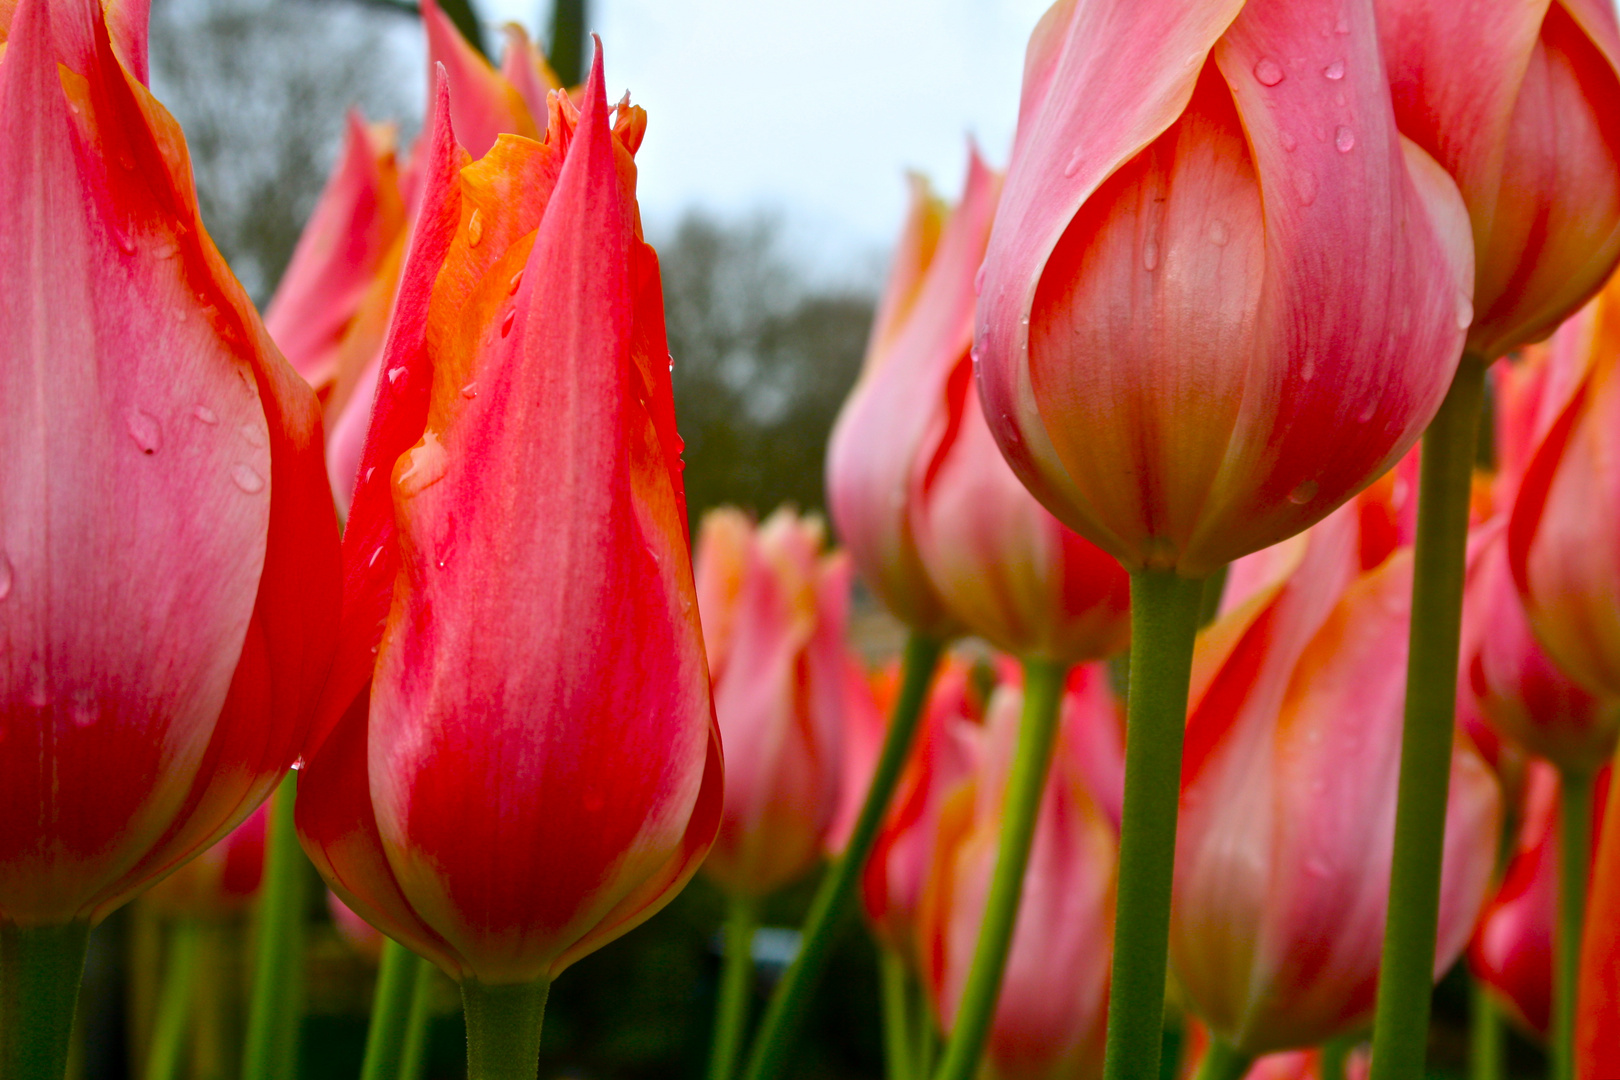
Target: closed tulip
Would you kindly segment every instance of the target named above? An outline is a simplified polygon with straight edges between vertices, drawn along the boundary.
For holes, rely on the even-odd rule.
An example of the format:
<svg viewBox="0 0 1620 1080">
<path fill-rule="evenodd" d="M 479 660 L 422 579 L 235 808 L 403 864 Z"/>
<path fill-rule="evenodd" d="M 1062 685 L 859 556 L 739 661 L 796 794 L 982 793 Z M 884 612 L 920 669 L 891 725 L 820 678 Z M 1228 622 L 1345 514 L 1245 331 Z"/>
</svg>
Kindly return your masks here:
<svg viewBox="0 0 1620 1080">
<path fill-rule="evenodd" d="M 1472 267 L 1466 212 L 1455 185 L 1426 153 L 1398 135 L 1385 81 L 1371 0 L 1256 0 L 1201 4 L 1067 0 L 1048 11 L 1029 44 L 1017 137 L 983 275 L 977 315 L 978 372 L 990 426 L 1017 474 L 1056 516 L 1134 569 L 1170 570 L 1192 579 L 1308 527 L 1394 463 L 1435 414 L 1452 378 L 1468 320 Z"/>
<path fill-rule="evenodd" d="M 263 878 L 268 803 L 261 805 L 230 833 L 145 893 L 141 902 L 169 914 L 198 918 L 219 918 L 243 911 L 257 897 Z"/>
<path fill-rule="evenodd" d="M 821 859 L 824 840 L 838 806 L 844 764 L 842 746 L 848 677 L 854 661 L 844 646 L 851 571 L 847 555 L 823 553 L 823 526 L 782 508 L 756 528 L 743 512 L 723 507 L 705 515 L 696 552 L 697 593 L 720 731 L 730 755 L 720 829 L 703 871 L 728 893 L 756 898 L 773 892 L 811 871 Z"/>
<path fill-rule="evenodd" d="M 298 827 L 306 850 L 342 901 L 462 982 L 473 1047 L 539 1036 L 535 1024 L 500 1024 L 483 1005 L 516 984 L 542 988 L 569 964 L 644 921 L 679 891 L 707 852 L 719 822 L 723 773 L 691 570 L 656 256 L 640 237 L 628 129 L 641 121 L 627 101 L 610 122 L 599 52 L 579 110 L 554 94 L 546 142 L 505 135 L 473 165 L 455 142 L 443 77 L 436 95 L 421 195 L 344 546 L 346 581 L 341 647 L 298 795 Z M 519 1057 L 532 1042 L 506 1044 Z"/>
<path fill-rule="evenodd" d="M 1227 1047 L 1247 1057 L 1322 1042 L 1365 1023 L 1373 1006 L 1385 919 L 1400 753 L 1406 634 L 1411 588 L 1411 550 L 1389 548 L 1371 569 L 1363 569 L 1359 507 L 1351 504 L 1290 545 L 1292 563 L 1273 561 L 1274 577 L 1207 629 L 1197 648 L 1187 740 L 1171 934 L 1171 961 L 1193 1005 Z M 1453 746 L 1435 974 L 1448 968 L 1468 939 L 1494 867 L 1501 803 L 1496 779 L 1464 737 Z"/>
</svg>

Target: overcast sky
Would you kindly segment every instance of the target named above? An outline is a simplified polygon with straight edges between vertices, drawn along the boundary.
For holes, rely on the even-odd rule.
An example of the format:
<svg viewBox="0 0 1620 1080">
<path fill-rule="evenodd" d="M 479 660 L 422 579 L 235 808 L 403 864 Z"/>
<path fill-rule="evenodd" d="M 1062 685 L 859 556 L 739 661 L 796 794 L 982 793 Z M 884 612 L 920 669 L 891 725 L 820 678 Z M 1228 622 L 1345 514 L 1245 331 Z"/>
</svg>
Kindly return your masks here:
<svg viewBox="0 0 1620 1080">
<path fill-rule="evenodd" d="M 961 179 L 967 136 L 975 136 L 992 164 L 1004 166 L 1014 125 L 1024 46 L 1048 0 L 590 0 L 589 25 L 603 37 L 610 98 L 626 88 L 649 113 L 649 132 L 639 156 L 642 211 L 654 226 L 697 204 L 731 216 L 761 208 L 782 210 L 796 240 L 820 261 L 843 262 L 889 246 L 904 211 L 904 171 L 920 169 L 953 196 Z M 533 30 L 550 9 L 549 0 L 473 0 L 491 24 L 514 20 Z"/>
</svg>

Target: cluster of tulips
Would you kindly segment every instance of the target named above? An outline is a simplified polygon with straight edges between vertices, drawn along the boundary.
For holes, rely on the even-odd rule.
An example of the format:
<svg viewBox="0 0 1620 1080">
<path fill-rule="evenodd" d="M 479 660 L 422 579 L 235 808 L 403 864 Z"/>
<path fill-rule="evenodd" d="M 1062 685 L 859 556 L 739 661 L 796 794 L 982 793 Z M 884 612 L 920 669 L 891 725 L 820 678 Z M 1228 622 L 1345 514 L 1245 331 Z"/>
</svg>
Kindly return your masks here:
<svg viewBox="0 0 1620 1080">
<path fill-rule="evenodd" d="M 607 97 L 600 48 L 583 86 L 564 89 L 520 29 L 496 69 L 424 0 L 432 79 L 427 122 L 409 157 L 358 117 L 280 289 L 261 319 L 203 228 L 181 130 L 147 89 L 146 0 L 15 0 L 0 16 L 0 1077 L 62 1080 L 89 928 L 144 891 L 178 908 L 257 894 L 257 954 L 242 1053 L 246 1080 L 292 1077 L 301 949 L 300 846 L 332 890 L 335 912 L 386 936 L 365 1070 L 367 1080 L 411 1076 L 428 963 L 461 986 L 471 1080 L 533 1080 L 549 987 L 567 967 L 651 917 L 702 868 L 731 902 L 710 1077 L 781 1077 L 843 913 L 858 900 L 880 949 L 886 1059 L 891 1080 L 1158 1080 L 1169 998 L 1201 1080 L 1422 1076 L 1433 980 L 1466 953 L 1485 998 L 1546 1040 L 1558 1080 L 1620 1077 L 1620 831 L 1598 831 L 1620 720 L 1620 279 L 1605 286 L 1620 256 L 1620 27 L 1606 0 L 1058 0 L 1030 38 L 1016 140 L 1004 175 L 973 154 L 954 208 L 918 181 L 859 379 L 832 432 L 826 488 L 838 552 L 816 518 L 712 511 L 690 545 L 657 256 L 644 239 L 634 191 L 645 112 Z M 747 1016 L 760 901 L 828 861 L 795 955 L 756 1025 Z M 854 574 L 911 630 L 902 658 L 869 673 L 847 642 Z"/>
</svg>

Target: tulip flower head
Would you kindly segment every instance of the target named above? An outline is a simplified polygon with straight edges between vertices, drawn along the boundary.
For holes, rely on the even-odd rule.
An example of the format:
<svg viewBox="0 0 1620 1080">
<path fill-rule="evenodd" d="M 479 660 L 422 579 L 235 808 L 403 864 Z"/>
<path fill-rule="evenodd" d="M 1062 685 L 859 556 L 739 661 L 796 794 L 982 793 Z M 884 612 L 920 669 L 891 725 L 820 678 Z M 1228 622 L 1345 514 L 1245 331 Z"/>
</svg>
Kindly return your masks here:
<svg viewBox="0 0 1620 1080">
<path fill-rule="evenodd" d="M 1056 516 L 1133 569 L 1171 570 L 1193 579 L 1308 527 L 1393 464 L 1429 423 L 1451 382 L 1468 322 L 1472 267 L 1466 212 L 1455 185 L 1430 157 L 1396 132 L 1370 0 L 1226 0 L 1214 3 L 1061 0 L 1046 13 L 1029 44 L 1016 143 L 983 271 L 977 313 L 977 370 L 989 425 L 1017 474 Z"/>
<path fill-rule="evenodd" d="M 223 838 L 142 895 L 141 902 L 169 914 L 198 918 L 221 918 L 245 911 L 258 895 L 263 876 L 265 839 L 270 804 L 262 803 L 249 817 Z"/>
<path fill-rule="evenodd" d="M 0 440 L 7 463 L 0 485 L 0 860 L 0 917 L 23 927 L 94 921 L 228 832 L 268 794 L 298 754 L 332 656 L 339 576 L 336 524 L 325 488 L 318 402 L 271 343 L 251 303 L 212 243 L 200 218 L 182 133 L 145 86 L 146 26 L 125 12 L 110 25 L 94 0 L 22 0 L 5 8 L 6 40 L 0 71 L 0 332 Z"/>
<path fill-rule="evenodd" d="M 553 93 L 545 142 L 504 134 L 472 165 L 452 134 L 448 89 L 441 75 L 428 135 L 427 168 L 345 541 L 345 603 L 339 654 L 299 790 L 298 825 L 306 849 L 337 895 L 368 920 L 458 978 L 500 985 L 544 980 L 648 918 L 682 887 L 707 852 L 719 822 L 723 772 L 691 571 L 657 259 L 641 238 L 633 190 L 641 114 L 625 100 L 610 122 L 599 51 L 580 108 Z"/>
<path fill-rule="evenodd" d="M 703 870 L 727 892 L 758 897 L 775 891 L 811 871 L 821 859 L 826 834 L 838 809 L 843 770 L 842 737 L 852 659 L 844 646 L 851 570 L 845 554 L 823 554 L 824 529 L 820 521 L 782 508 L 756 528 L 742 511 L 724 507 L 705 514 L 696 553 L 697 594 L 720 731 L 730 756 L 721 826 Z"/>
</svg>

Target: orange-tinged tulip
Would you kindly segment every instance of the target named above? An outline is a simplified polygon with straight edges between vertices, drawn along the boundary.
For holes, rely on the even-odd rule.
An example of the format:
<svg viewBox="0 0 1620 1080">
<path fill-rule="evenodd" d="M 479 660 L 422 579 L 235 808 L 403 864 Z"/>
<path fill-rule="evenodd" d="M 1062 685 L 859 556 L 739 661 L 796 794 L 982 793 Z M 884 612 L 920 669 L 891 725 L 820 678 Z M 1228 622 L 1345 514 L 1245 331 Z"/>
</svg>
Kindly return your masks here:
<svg viewBox="0 0 1620 1080">
<path fill-rule="evenodd" d="M 269 805 L 263 802 L 249 817 L 222 839 L 145 893 L 140 901 L 168 914 L 197 918 L 218 918 L 244 911 L 257 896 L 263 876 L 265 839 Z"/>
<path fill-rule="evenodd" d="M 627 102 L 611 128 L 599 52 L 579 111 L 555 93 L 545 143 L 507 134 L 471 166 L 453 137 L 444 79 L 436 95 L 423 188 L 344 544 L 346 584 L 341 646 L 299 792 L 298 825 L 305 847 L 335 892 L 366 919 L 459 978 L 500 985 L 547 979 L 647 918 L 679 891 L 707 852 L 719 823 L 723 773 L 692 579 L 657 258 L 638 232 L 634 163 L 622 133 L 640 122 Z"/>
<path fill-rule="evenodd" d="M 1359 507 L 1351 504 L 1288 545 L 1292 564 L 1274 559 L 1275 576 L 1205 631 L 1195 655 L 1177 854 L 1170 953 L 1178 978 L 1197 1010 L 1226 1044 L 1248 1055 L 1312 1045 L 1353 1029 L 1366 1020 L 1374 1004 L 1392 850 L 1411 586 L 1411 550 L 1399 548 L 1371 570 L 1361 568 Z M 1447 968 L 1465 945 L 1494 868 L 1500 813 L 1498 782 L 1464 737 L 1452 757 L 1435 973 Z"/>
<path fill-rule="evenodd" d="M 116 43 L 95 0 L 24 0 L 10 7 L 0 84 L 0 437 L 7 466 L 0 478 L 0 666 L 0 918 L 25 926 L 96 920 L 231 830 L 273 789 L 297 755 L 332 657 L 340 580 L 335 522 L 323 478 L 319 404 L 276 349 L 203 228 L 181 130 L 137 77 L 145 71 L 145 20 L 118 19 Z"/>
<path fill-rule="evenodd" d="M 764 897 L 811 871 L 820 860 L 827 832 L 837 811 L 844 765 L 842 742 L 848 684 L 855 662 L 845 647 L 851 568 L 844 553 L 823 554 L 824 529 L 820 521 L 781 508 L 757 528 L 742 511 L 724 507 L 704 515 L 695 560 L 698 603 L 720 731 L 729 756 L 720 829 L 703 871 L 729 894 Z"/>
<path fill-rule="evenodd" d="M 1488 0 L 1377 0 L 1379 27 L 1399 131 L 1426 150 L 1455 178 L 1471 216 L 1476 264 L 1468 350 L 1488 360 L 1545 336 L 1598 289 L 1620 258 L 1620 29 L 1606 0 L 1531 0 L 1506 4 Z"/>
<path fill-rule="evenodd" d="M 1397 134 L 1370 0 L 1060 0 L 1043 18 L 1029 44 L 1017 137 L 984 269 L 977 313 L 978 375 L 991 428 L 1016 472 L 1056 516 L 1131 567 L 1174 571 L 1195 578 L 1312 525 L 1395 462 L 1435 414 L 1452 379 L 1471 313 L 1472 265 L 1466 211 L 1455 185 L 1427 154 Z"/>
<path fill-rule="evenodd" d="M 1078 1080 L 1101 1075 L 1111 957 L 1117 830 L 1088 781 L 1088 725 L 1117 729 L 1118 710 L 1106 688 L 1107 670 L 1093 664 L 1082 669 L 1078 689 L 1087 706 L 1065 710 L 1036 828 L 1007 966 L 985 1050 L 983 1075 L 998 1080 Z M 1016 688 L 1002 687 L 992 701 L 985 724 L 983 747 L 971 778 L 948 797 L 935 827 L 933 859 L 921 910 L 922 966 L 933 1004 L 947 1031 L 951 1030 L 975 950 L 997 852 L 1006 782 L 1017 734 L 1022 695 Z M 1115 758 L 1113 767 L 1122 774 L 1123 759 Z"/>
</svg>

